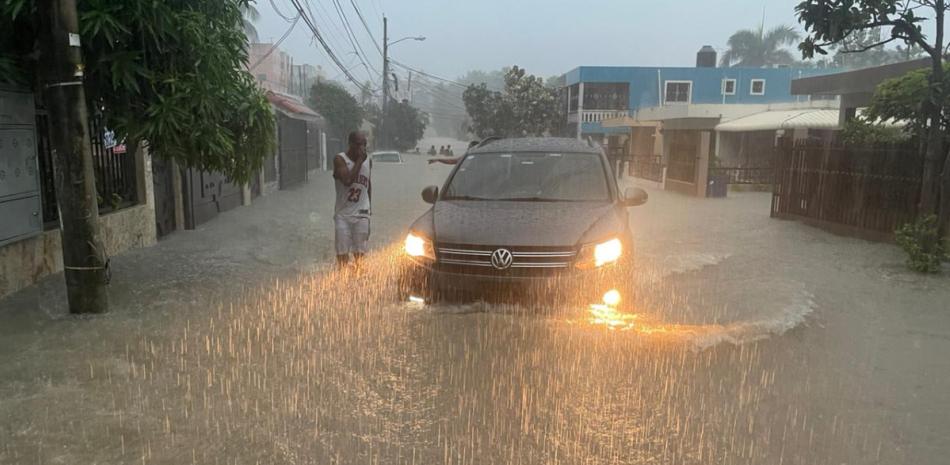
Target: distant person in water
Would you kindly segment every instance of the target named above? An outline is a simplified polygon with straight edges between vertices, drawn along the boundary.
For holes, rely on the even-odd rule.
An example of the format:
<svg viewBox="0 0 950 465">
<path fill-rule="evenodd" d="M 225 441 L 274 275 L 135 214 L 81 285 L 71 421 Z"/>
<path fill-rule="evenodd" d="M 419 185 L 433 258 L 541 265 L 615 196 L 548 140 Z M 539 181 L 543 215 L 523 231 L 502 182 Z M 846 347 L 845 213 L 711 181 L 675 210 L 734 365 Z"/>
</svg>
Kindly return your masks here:
<svg viewBox="0 0 950 465">
<path fill-rule="evenodd" d="M 429 164 L 438 163 L 436 162 L 445 164 L 454 165 L 464 158 L 464 155 L 459 157 L 445 158 L 430 158 L 428 161 Z M 479 145 L 479 141 L 475 140 L 470 142 L 466 150 L 466 154 L 474 148 Z"/>
<path fill-rule="evenodd" d="M 437 152 L 434 146 L 435 145 L 432 145 L 427 153 L 429 154 L 427 155 L 433 156 L 437 155 Z"/>
</svg>

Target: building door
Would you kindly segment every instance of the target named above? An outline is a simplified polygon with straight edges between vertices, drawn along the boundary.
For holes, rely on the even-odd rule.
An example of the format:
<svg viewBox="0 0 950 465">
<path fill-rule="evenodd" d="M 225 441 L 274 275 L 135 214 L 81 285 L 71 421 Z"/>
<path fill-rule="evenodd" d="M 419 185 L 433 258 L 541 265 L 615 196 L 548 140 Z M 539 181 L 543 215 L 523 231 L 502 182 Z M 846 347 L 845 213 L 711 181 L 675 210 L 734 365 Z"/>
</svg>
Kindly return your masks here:
<svg viewBox="0 0 950 465">
<path fill-rule="evenodd" d="M 280 149 L 279 167 L 280 171 L 280 189 L 286 189 L 306 181 L 307 171 L 307 122 L 281 116 L 280 121 L 279 139 Z"/>
<path fill-rule="evenodd" d="M 672 131 L 666 131 L 666 140 L 669 145 L 669 156 L 668 163 L 667 178 L 681 182 L 692 183 L 696 183 L 696 165 L 698 154 L 698 132 L 694 131 Z"/>
<path fill-rule="evenodd" d="M 162 238 L 175 230 L 175 198 L 173 168 L 171 163 L 154 156 L 152 163 L 153 181 L 155 204 L 156 230 L 158 238 Z"/>
</svg>

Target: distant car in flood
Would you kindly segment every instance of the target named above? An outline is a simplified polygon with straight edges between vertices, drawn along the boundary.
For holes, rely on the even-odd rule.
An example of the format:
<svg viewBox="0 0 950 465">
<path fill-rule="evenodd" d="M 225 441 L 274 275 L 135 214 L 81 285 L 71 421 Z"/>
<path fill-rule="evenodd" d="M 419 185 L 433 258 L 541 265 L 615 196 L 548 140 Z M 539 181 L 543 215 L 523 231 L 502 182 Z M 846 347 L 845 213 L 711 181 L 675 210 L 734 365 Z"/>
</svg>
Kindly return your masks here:
<svg viewBox="0 0 950 465">
<path fill-rule="evenodd" d="M 563 138 L 490 139 L 468 151 L 456 165 L 442 188 L 431 186 L 423 189 L 422 198 L 433 206 L 411 225 L 404 246 L 406 258 L 401 285 L 406 298 L 428 301 L 457 297 L 546 300 L 615 306 L 628 294 L 629 276 L 625 271 L 631 259 L 632 241 L 627 208 L 645 203 L 648 195 L 642 189 L 632 188 L 621 194 L 603 150 L 592 142 Z"/>
<path fill-rule="evenodd" d="M 399 152 L 393 151 L 379 151 L 371 153 L 371 158 L 374 163 L 388 163 L 399 164 L 403 163 L 402 157 Z"/>
</svg>

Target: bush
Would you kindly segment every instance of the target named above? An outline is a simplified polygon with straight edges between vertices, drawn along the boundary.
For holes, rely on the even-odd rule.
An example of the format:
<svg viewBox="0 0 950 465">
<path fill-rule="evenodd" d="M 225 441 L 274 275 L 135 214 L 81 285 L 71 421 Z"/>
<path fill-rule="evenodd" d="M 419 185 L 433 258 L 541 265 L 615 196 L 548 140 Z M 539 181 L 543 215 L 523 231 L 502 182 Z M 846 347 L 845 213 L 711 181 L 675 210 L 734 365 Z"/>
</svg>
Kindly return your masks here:
<svg viewBox="0 0 950 465">
<path fill-rule="evenodd" d="M 906 223 L 895 231 L 897 244 L 908 254 L 907 266 L 913 270 L 924 273 L 935 273 L 940 271 L 942 261 L 950 258 L 948 254 L 949 248 L 939 235 L 937 215 L 928 215 L 914 222 Z"/>
</svg>

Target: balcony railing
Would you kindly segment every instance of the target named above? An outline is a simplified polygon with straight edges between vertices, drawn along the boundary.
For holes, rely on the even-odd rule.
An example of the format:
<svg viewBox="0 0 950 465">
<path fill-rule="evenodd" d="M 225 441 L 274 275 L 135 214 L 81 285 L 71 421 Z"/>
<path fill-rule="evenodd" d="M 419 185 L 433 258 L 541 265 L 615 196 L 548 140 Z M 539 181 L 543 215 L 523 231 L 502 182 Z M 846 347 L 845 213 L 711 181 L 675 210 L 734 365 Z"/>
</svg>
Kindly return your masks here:
<svg viewBox="0 0 950 465">
<path fill-rule="evenodd" d="M 621 117 L 628 114 L 628 110 L 585 110 L 580 113 L 582 123 L 598 123 L 606 119 Z M 578 115 L 576 111 L 568 115 L 568 121 L 576 124 Z"/>
</svg>

